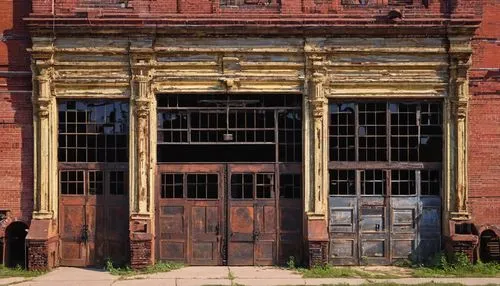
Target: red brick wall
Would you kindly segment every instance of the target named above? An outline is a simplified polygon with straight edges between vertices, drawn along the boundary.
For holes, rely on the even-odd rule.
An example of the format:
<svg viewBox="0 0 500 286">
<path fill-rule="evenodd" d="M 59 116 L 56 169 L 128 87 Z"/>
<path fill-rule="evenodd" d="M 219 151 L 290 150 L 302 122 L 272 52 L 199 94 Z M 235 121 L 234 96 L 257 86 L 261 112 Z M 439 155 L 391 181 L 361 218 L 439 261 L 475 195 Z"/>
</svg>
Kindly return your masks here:
<svg viewBox="0 0 500 286">
<path fill-rule="evenodd" d="M 471 79 L 471 86 L 470 91 L 472 95 L 470 103 L 469 122 L 468 130 L 469 134 L 469 205 L 476 225 L 491 224 L 500 225 L 500 27 L 500 2 L 496 0 L 483 0 L 483 21 L 473 41 L 474 52 L 470 75 Z"/>
<path fill-rule="evenodd" d="M 100 2 L 93 0 L 33 0 L 33 10 L 34 14 L 45 15 L 52 13 L 52 6 L 56 15 L 74 15 L 78 11 L 85 11 L 86 9 L 122 13 L 140 14 L 142 16 L 152 15 L 156 16 L 179 13 L 184 15 L 217 14 L 234 13 L 236 9 L 220 9 L 220 0 L 158 0 L 154 1 L 146 0 L 129 0 L 128 7 L 120 7 L 121 0 L 106 0 L 106 3 L 116 3 L 104 7 L 91 4 Z M 340 0 L 283 0 L 280 9 L 240 9 L 243 14 L 252 14 L 263 17 L 278 12 L 282 14 L 351 14 L 358 17 L 362 14 L 376 14 L 380 12 L 380 7 L 367 8 L 354 5 L 342 5 Z M 414 0 L 415 5 L 401 8 L 407 11 L 409 16 L 414 15 L 421 17 L 431 17 L 436 14 L 447 11 L 449 9 L 456 13 L 468 14 L 481 8 L 478 4 L 481 0 Z M 416 7 L 421 7 L 423 2 L 427 2 L 429 7 L 421 9 Z M 449 5 L 445 2 L 451 1 Z M 426 13 L 421 13 L 423 9 Z M 376 4 L 375 0 L 371 1 Z"/>
<path fill-rule="evenodd" d="M 29 55 L 26 50 L 30 44 L 29 36 L 23 24 L 22 18 L 27 16 L 31 10 L 31 0 L 0 0 L 0 124 L 0 210 L 10 210 L 13 218 L 28 221 L 31 216 L 33 201 L 33 150 L 31 88 L 31 75 Z"/>
</svg>

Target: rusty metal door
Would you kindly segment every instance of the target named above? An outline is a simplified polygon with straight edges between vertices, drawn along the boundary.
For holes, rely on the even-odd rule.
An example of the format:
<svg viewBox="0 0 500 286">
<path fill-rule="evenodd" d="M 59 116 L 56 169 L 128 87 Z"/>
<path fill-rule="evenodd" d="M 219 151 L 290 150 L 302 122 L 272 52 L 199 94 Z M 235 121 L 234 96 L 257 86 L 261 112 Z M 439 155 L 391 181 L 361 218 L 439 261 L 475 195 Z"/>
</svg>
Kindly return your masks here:
<svg viewBox="0 0 500 286">
<path fill-rule="evenodd" d="M 277 243 L 277 198 L 275 186 L 275 165 L 271 164 L 246 165 L 232 164 L 228 164 L 228 171 L 229 180 L 228 213 L 228 265 L 272 265 L 276 263 Z"/>
<path fill-rule="evenodd" d="M 330 262 L 340 265 L 373 264 L 383 265 L 402 259 L 420 260 L 431 256 L 440 250 L 441 241 L 441 208 L 439 171 L 425 170 L 371 170 L 343 171 L 333 173 L 337 179 L 333 179 L 333 185 L 336 191 L 330 195 Z M 349 184 L 349 188 L 343 187 Z"/>
<path fill-rule="evenodd" d="M 128 196 L 125 182 L 126 178 L 125 172 L 121 171 L 108 172 L 100 171 L 73 170 L 60 172 L 60 209 L 61 265 L 70 266 L 78 266 L 103 265 L 108 258 L 117 264 L 124 264 L 128 259 L 128 219 L 123 219 L 128 217 Z"/>
<path fill-rule="evenodd" d="M 223 219 L 224 179 L 225 165 L 221 164 L 170 164 L 159 166 L 158 186 L 159 190 L 157 194 L 158 201 L 157 210 L 157 234 L 158 240 L 157 254 L 160 260 L 178 261 L 192 265 L 222 265 L 221 249 L 222 245 Z"/>
</svg>

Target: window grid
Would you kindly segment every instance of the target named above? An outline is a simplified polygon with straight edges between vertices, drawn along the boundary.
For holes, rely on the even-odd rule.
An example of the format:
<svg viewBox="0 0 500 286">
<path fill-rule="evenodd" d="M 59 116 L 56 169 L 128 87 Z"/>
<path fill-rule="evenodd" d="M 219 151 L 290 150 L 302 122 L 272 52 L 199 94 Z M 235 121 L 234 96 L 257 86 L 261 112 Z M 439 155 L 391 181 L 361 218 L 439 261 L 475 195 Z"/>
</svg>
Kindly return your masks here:
<svg viewBox="0 0 500 286">
<path fill-rule="evenodd" d="M 361 172 L 361 195 L 386 195 L 386 185 L 385 170 L 365 170 Z"/>
<path fill-rule="evenodd" d="M 274 196 L 274 174 L 270 173 L 259 173 L 257 174 L 256 175 L 256 198 L 273 198 Z"/>
<path fill-rule="evenodd" d="M 355 145 L 355 119 L 356 111 L 355 113 L 356 105 L 353 103 L 348 103 L 346 104 L 332 104 L 330 107 L 330 123 L 329 128 L 330 160 L 335 161 L 352 161 L 356 160 L 355 153 L 356 152 Z"/>
<path fill-rule="evenodd" d="M 90 171 L 88 172 L 89 176 L 89 187 L 88 191 L 90 195 L 103 195 L 104 191 L 104 172 L 102 171 Z"/>
<path fill-rule="evenodd" d="M 59 116 L 58 157 L 60 162 L 128 162 L 128 150 L 127 146 L 128 138 L 128 103 L 119 101 L 87 100 L 89 101 L 63 101 L 58 104 Z"/>
<path fill-rule="evenodd" d="M 60 171 L 60 191 L 62 195 L 84 195 L 85 191 L 84 184 L 85 184 L 84 175 L 84 171 Z"/>
<path fill-rule="evenodd" d="M 288 111 L 284 112 L 278 112 L 278 129 L 279 135 L 278 139 L 279 145 L 279 161 L 284 162 L 300 162 L 302 159 L 302 122 L 301 115 L 299 111 Z"/>
<path fill-rule="evenodd" d="M 280 198 L 287 199 L 300 199 L 301 197 L 302 184 L 301 175 L 299 174 L 280 174 Z"/>
<path fill-rule="evenodd" d="M 338 196 L 345 195 L 356 195 L 355 181 L 356 171 L 354 170 L 330 170 L 330 195 Z"/>
<path fill-rule="evenodd" d="M 359 115 L 359 126 L 358 130 L 359 150 L 359 161 L 387 161 L 387 143 L 386 128 L 387 124 L 386 119 L 386 103 L 358 103 Z"/>
<path fill-rule="evenodd" d="M 416 175 L 415 177 L 416 171 L 414 170 L 391 170 L 391 193 L 393 196 L 410 195 L 417 195 L 416 182 Z"/>
<path fill-rule="evenodd" d="M 441 188 L 441 172 L 438 170 L 422 170 L 421 173 L 421 195 L 426 196 L 439 196 L 441 192 L 440 190 Z"/>
<path fill-rule="evenodd" d="M 254 183 L 254 177 L 252 173 L 233 173 L 231 176 L 231 198 L 236 199 L 253 199 L 254 197 L 253 191 Z"/>
<path fill-rule="evenodd" d="M 192 199 L 218 199 L 218 174 L 187 174 L 187 198 Z"/>
<path fill-rule="evenodd" d="M 160 195 L 162 199 L 169 198 L 184 198 L 183 190 L 184 186 L 183 185 L 183 179 L 184 175 L 179 173 L 161 173 L 161 193 Z"/>
<path fill-rule="evenodd" d="M 125 172 L 121 171 L 111 171 L 110 174 L 110 194 L 113 195 L 126 195 L 126 191 Z"/>
</svg>

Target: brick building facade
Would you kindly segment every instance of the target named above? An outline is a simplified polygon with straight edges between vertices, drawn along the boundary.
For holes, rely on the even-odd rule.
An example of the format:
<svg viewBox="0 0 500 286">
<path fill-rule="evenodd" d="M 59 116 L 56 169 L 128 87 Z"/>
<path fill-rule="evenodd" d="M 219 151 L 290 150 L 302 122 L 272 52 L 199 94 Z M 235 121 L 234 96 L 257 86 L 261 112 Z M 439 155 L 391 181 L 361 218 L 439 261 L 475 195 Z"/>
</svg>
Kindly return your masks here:
<svg viewBox="0 0 500 286">
<path fill-rule="evenodd" d="M 0 43 L 0 147 L 0 173 L 1 256 L 6 264 L 14 265 L 25 258 L 11 254 L 25 228 L 28 266 L 34 270 L 63 265 L 83 266 L 101 264 L 107 257 L 139 268 L 161 259 L 202 265 L 232 265 L 279 264 L 293 257 L 303 262 L 345 264 L 389 264 L 398 259 L 426 259 L 441 249 L 466 251 L 474 259 L 496 259 L 500 233 L 500 191 L 497 186 L 500 133 L 499 59 L 499 1 L 377 0 L 204 1 L 147 0 L 36 0 L 0 2 L 2 37 Z"/>
</svg>

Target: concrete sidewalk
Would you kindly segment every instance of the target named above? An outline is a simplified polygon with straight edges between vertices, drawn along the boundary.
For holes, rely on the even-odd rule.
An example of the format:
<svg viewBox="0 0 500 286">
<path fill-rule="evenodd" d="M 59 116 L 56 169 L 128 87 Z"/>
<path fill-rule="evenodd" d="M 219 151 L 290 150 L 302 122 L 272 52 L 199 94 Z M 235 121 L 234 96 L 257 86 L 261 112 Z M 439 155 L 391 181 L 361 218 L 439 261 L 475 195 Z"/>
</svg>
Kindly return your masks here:
<svg viewBox="0 0 500 286">
<path fill-rule="evenodd" d="M 290 285 L 335 285 L 342 284 L 357 285 L 375 283 L 390 283 L 411 285 L 434 282 L 439 283 L 457 283 L 467 285 L 500 285 L 500 278 L 417 278 L 383 279 L 337 278 L 322 279 L 304 279 L 298 274 L 288 270 L 271 267 L 230 267 L 220 266 L 218 267 L 188 267 L 164 273 L 146 274 L 123 278 L 115 276 L 101 270 L 62 267 L 42 276 L 21 283 L 17 280 L 4 283 L 0 278 L 0 285 L 8 285 L 12 282 L 17 285 L 28 286 L 56 286 L 63 285 L 76 286 L 80 285 L 85 286 L 115 285 L 120 286 L 130 285 L 145 286 L 155 286 L 159 285 L 176 286 L 211 285 L 240 285 L 253 286 Z"/>
</svg>

